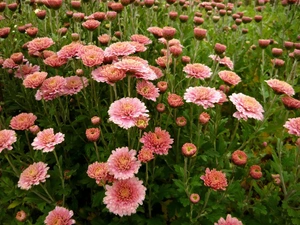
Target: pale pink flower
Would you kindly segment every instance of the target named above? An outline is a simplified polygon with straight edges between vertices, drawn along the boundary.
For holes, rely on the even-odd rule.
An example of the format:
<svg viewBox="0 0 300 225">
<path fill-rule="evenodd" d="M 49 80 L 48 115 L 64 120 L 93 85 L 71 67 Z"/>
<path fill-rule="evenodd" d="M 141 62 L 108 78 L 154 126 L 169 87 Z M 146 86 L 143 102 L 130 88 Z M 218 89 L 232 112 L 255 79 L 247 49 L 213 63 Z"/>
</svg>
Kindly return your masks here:
<svg viewBox="0 0 300 225">
<path fill-rule="evenodd" d="M 141 162 L 146 163 L 152 160 L 153 158 L 154 160 L 154 157 L 153 150 L 149 149 L 143 147 L 138 153 L 138 160 Z"/>
<path fill-rule="evenodd" d="M 24 65 L 20 65 L 16 71 L 15 73 L 15 77 L 20 79 L 24 79 L 30 74 L 34 74 L 32 73 L 39 72 L 40 70 L 40 66 L 36 65 L 33 65 L 28 62 Z"/>
<path fill-rule="evenodd" d="M 205 175 L 203 175 L 199 178 L 204 181 L 204 185 L 209 187 L 216 191 L 217 190 L 226 190 L 227 185 L 228 187 L 226 176 L 226 174 L 220 171 L 218 171 L 215 169 L 211 170 L 208 168 L 206 168 L 205 173 Z"/>
<path fill-rule="evenodd" d="M 173 142 L 174 142 L 167 130 L 163 130 L 159 127 L 156 127 L 154 132 L 149 132 L 147 133 L 145 132 L 140 140 L 140 142 L 144 144 L 144 147 L 142 148 L 146 148 L 152 150 L 155 154 L 162 155 L 166 155 L 168 154 L 168 150 L 172 147 Z"/>
<path fill-rule="evenodd" d="M 132 149 L 130 150 L 129 151 L 128 147 L 123 147 L 121 148 L 117 148 L 113 150 L 107 161 L 108 169 L 110 174 L 114 176 L 114 178 L 119 180 L 123 180 L 134 177 L 134 174 L 137 174 L 139 169 L 141 165 L 140 161 L 137 160 L 136 155 L 137 151 Z"/>
<path fill-rule="evenodd" d="M 146 36 L 139 34 L 135 34 L 131 36 L 130 39 L 132 41 L 134 41 L 144 45 L 147 45 L 152 43 L 151 39 L 150 39 Z"/>
<path fill-rule="evenodd" d="M 143 204 L 144 198 L 145 200 L 146 189 L 142 184 L 143 182 L 139 180 L 135 177 L 125 180 L 118 180 L 113 183 L 112 186 L 107 185 L 105 186 L 106 190 L 104 199 L 102 200 L 110 212 L 120 216 L 129 216 L 135 213 L 138 206 Z"/>
<path fill-rule="evenodd" d="M 221 94 L 221 99 L 216 103 L 220 105 L 221 105 L 225 102 L 229 102 L 228 101 L 226 94 L 222 91 L 220 90 L 216 90 Z"/>
<path fill-rule="evenodd" d="M 142 102 L 137 98 L 131 98 L 127 97 L 114 101 L 109 108 L 108 113 L 110 117 L 109 120 L 113 122 L 119 126 L 125 129 L 135 126 L 135 121 L 138 117 L 142 116 L 149 117 L 148 112 L 149 112 L 146 107 L 144 103 Z"/>
<path fill-rule="evenodd" d="M 126 73 L 125 70 L 119 69 L 114 66 L 115 65 L 109 64 L 107 65 L 103 65 L 92 71 L 92 78 L 98 82 L 105 82 L 108 84 L 112 85 L 118 81 L 123 79 L 126 77 Z"/>
<path fill-rule="evenodd" d="M 134 45 L 133 45 L 129 42 L 117 42 L 112 44 L 108 47 L 105 50 L 105 56 L 124 56 L 129 55 L 135 53 L 136 49 Z"/>
<path fill-rule="evenodd" d="M 47 152 L 51 152 L 54 150 L 55 146 L 63 142 L 64 141 L 64 137 L 65 135 L 60 132 L 54 134 L 54 132 L 53 128 L 49 128 L 42 131 L 38 132 L 31 145 L 33 146 L 33 149 L 38 150 L 42 150 L 43 153 Z"/>
<path fill-rule="evenodd" d="M 18 63 L 17 65 L 11 58 L 7 58 L 7 60 L 6 58 L 2 64 L 2 68 L 9 69 L 13 69 L 18 67 Z"/>
<path fill-rule="evenodd" d="M 96 29 L 97 29 L 100 24 L 101 23 L 97 20 L 93 19 L 90 19 L 82 23 L 82 26 L 88 30 L 92 31 Z"/>
<path fill-rule="evenodd" d="M 223 219 L 225 218 L 220 218 L 217 223 L 214 223 L 214 225 L 243 225 L 243 223 L 236 218 L 231 216 L 229 213 L 226 218 L 226 220 Z"/>
<path fill-rule="evenodd" d="M 18 187 L 22 189 L 28 190 L 34 185 L 38 185 L 43 182 L 46 182 L 46 178 L 48 178 L 51 176 L 47 174 L 49 167 L 46 166 L 48 165 L 42 162 L 37 162 L 39 163 L 34 163 L 32 164 L 23 171 L 20 176 L 18 183 Z"/>
<path fill-rule="evenodd" d="M 281 94 L 285 94 L 291 96 L 295 94 L 295 92 L 292 86 L 289 84 L 283 81 L 276 79 L 269 79 L 271 80 L 267 80 L 266 82 L 276 93 Z"/>
<path fill-rule="evenodd" d="M 126 59 L 130 59 L 141 62 L 142 63 L 146 66 L 148 66 L 148 61 L 138 56 L 124 56 L 123 55 L 122 60 Z"/>
<path fill-rule="evenodd" d="M 221 79 L 225 82 L 231 85 L 237 85 L 240 81 L 241 83 L 241 79 L 235 72 L 224 70 L 225 71 L 220 71 L 218 74 Z"/>
<path fill-rule="evenodd" d="M 197 87 L 189 87 L 186 91 L 184 95 L 184 100 L 185 98 L 186 102 L 191 102 L 197 105 L 201 105 L 205 109 L 213 107 L 215 103 L 219 103 L 222 97 L 221 93 L 214 88 L 199 86 Z"/>
<path fill-rule="evenodd" d="M 298 118 L 289 118 L 288 121 L 287 120 L 283 126 L 284 127 L 287 129 L 288 129 L 288 133 L 293 135 L 300 136 L 300 117 L 296 117 Z"/>
<path fill-rule="evenodd" d="M 259 120 L 263 120 L 263 114 L 264 110 L 260 103 L 254 98 L 243 94 L 241 93 L 237 94 L 235 93 L 230 96 L 229 97 L 230 101 L 234 104 L 237 110 L 238 111 L 234 113 L 233 116 L 240 120 L 241 119 L 246 120 L 249 118 L 253 118 Z"/>
<path fill-rule="evenodd" d="M 5 129 L 0 131 L 0 154 L 4 149 L 11 150 L 13 149 L 12 144 L 16 142 L 17 140 L 16 134 L 15 131 L 11 130 L 9 130 Z"/>
<path fill-rule="evenodd" d="M 72 210 L 69 210 L 63 207 L 57 206 L 56 206 L 54 210 L 50 211 L 45 219 L 44 223 L 47 225 L 70 225 L 75 224 L 75 220 L 71 218 L 74 215 Z"/>
<path fill-rule="evenodd" d="M 151 100 L 155 102 L 156 100 L 159 96 L 159 89 L 152 83 L 148 81 L 143 80 L 139 80 L 141 81 L 138 81 L 136 86 L 137 92 L 137 93 L 141 95 L 145 98 L 149 100 Z"/>
<path fill-rule="evenodd" d="M 197 63 L 193 63 L 195 64 L 187 64 L 183 69 L 184 72 L 188 74 L 187 75 L 186 77 L 192 77 L 197 78 L 203 80 L 210 77 L 212 74 L 212 72 L 210 68 L 203 64 Z"/>
<path fill-rule="evenodd" d="M 15 217 L 16 219 L 17 220 L 21 222 L 24 222 L 26 220 L 27 216 L 25 212 L 26 211 L 21 210 L 17 212 Z"/>
<path fill-rule="evenodd" d="M 40 100 L 43 99 L 47 101 L 52 100 L 58 97 L 63 95 L 64 93 L 66 82 L 65 78 L 64 78 L 60 76 L 56 76 L 48 78 L 42 83 L 42 84 L 36 95 L 36 100 Z"/>
<path fill-rule="evenodd" d="M 30 88 L 35 89 L 39 87 L 44 81 L 46 78 L 48 74 L 49 73 L 43 72 L 34 72 L 34 73 L 29 75 L 23 80 L 23 84 L 26 88 Z"/>
<path fill-rule="evenodd" d="M 221 65 L 225 66 L 231 70 L 233 70 L 234 69 L 234 65 L 230 58 L 225 56 L 226 57 L 220 58 L 219 56 L 215 55 L 210 55 L 209 57 L 215 61 L 216 61 Z"/>
<path fill-rule="evenodd" d="M 80 56 L 84 65 L 90 67 L 96 66 L 102 64 L 104 59 L 104 55 L 103 52 L 99 51 L 89 50 L 91 51 L 86 51 L 82 54 Z"/>
<path fill-rule="evenodd" d="M 67 59 L 75 57 L 79 56 L 78 55 L 78 54 L 83 46 L 80 42 L 73 42 L 68 45 L 63 46 L 60 51 L 57 52 L 58 57 L 60 58 Z"/>
<path fill-rule="evenodd" d="M 48 48 L 54 44 L 53 40 L 51 38 L 45 37 L 41 37 L 43 38 L 36 38 L 29 42 L 27 46 L 29 51 L 42 51 Z"/>
<path fill-rule="evenodd" d="M 69 61 L 65 58 L 61 58 L 56 54 L 55 54 L 43 60 L 44 63 L 49 66 L 55 68 L 57 68 L 61 66 L 66 64 Z"/>
<path fill-rule="evenodd" d="M 147 28 L 147 30 L 148 31 L 153 34 L 156 38 L 159 38 L 163 36 L 163 29 L 159 27 L 151 27 Z"/>
<path fill-rule="evenodd" d="M 164 75 L 161 69 L 157 67 L 150 65 L 149 66 L 151 70 L 153 70 L 156 75 L 156 79 L 158 79 L 164 76 Z"/>
<path fill-rule="evenodd" d="M 144 52 L 147 50 L 147 47 L 144 47 L 146 46 L 138 42 L 132 41 L 130 42 L 129 43 L 135 47 L 135 53 Z"/>
<path fill-rule="evenodd" d="M 88 166 L 87 174 L 90 178 L 95 179 L 97 184 L 105 184 L 107 180 L 109 175 L 108 176 L 109 171 L 108 170 L 108 166 L 106 162 L 94 162 Z"/>
<path fill-rule="evenodd" d="M 120 61 L 113 64 L 115 68 L 121 69 L 127 72 L 132 74 L 139 73 L 143 73 L 148 71 L 149 69 L 148 65 L 146 65 L 142 62 L 139 60 L 134 59 L 130 58 L 125 58 Z M 156 78 L 156 75 L 155 76 Z"/>
<path fill-rule="evenodd" d="M 22 113 L 12 118 L 10 122 L 10 127 L 15 130 L 28 130 L 34 123 L 37 118 L 33 113 Z"/>
<path fill-rule="evenodd" d="M 165 68 L 166 68 L 168 64 L 169 67 L 172 63 L 172 59 L 171 57 L 167 58 L 167 56 L 163 56 L 161 57 L 157 57 L 159 58 L 155 59 L 156 62 L 160 67 Z"/>
<path fill-rule="evenodd" d="M 66 83 L 64 87 L 64 95 L 72 95 L 76 94 L 82 90 L 84 88 L 88 86 L 88 80 L 87 78 L 82 76 L 83 77 L 76 76 L 72 76 L 70 77 L 66 77 L 65 79 Z"/>
</svg>

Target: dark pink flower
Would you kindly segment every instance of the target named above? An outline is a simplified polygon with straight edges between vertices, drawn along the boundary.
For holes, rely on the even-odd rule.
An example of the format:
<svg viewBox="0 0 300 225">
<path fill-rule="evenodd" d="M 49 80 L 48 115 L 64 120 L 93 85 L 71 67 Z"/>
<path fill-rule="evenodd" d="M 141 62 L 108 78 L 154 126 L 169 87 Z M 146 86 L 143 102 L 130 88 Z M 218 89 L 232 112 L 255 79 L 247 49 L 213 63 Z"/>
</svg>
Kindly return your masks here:
<svg viewBox="0 0 300 225">
<path fill-rule="evenodd" d="M 27 76 L 26 77 L 23 81 L 23 85 L 27 88 L 30 88 L 35 89 L 39 87 L 44 81 L 46 78 L 48 74 L 49 73 L 43 72 L 34 72 L 34 73 Z"/>
<path fill-rule="evenodd" d="M 226 57 L 220 58 L 219 56 L 215 55 L 210 55 L 209 57 L 215 61 L 217 61 L 220 65 L 224 65 L 225 66 L 231 70 L 233 70 L 234 66 L 234 65 L 230 58 L 225 56 Z"/>
<path fill-rule="evenodd" d="M 218 171 L 215 169 L 211 170 L 208 168 L 206 168 L 205 175 L 203 175 L 199 178 L 204 181 L 204 185 L 209 187 L 216 191 L 217 190 L 226 190 L 227 185 L 228 187 L 226 176 L 226 174 L 220 171 Z"/>
<path fill-rule="evenodd" d="M 52 100 L 60 96 L 64 95 L 65 88 L 66 82 L 65 78 L 64 78 L 60 76 L 55 76 L 53 77 L 47 78 L 42 84 L 35 97 L 36 97 L 36 100 L 39 100 L 43 99 L 47 101 Z"/>
<path fill-rule="evenodd" d="M 249 171 L 250 176 L 254 179 L 260 179 L 262 176 L 261 167 L 258 165 L 252 165 L 250 168 L 250 173 Z"/>
<path fill-rule="evenodd" d="M 73 42 L 68 45 L 64 45 L 61 49 L 61 50 L 57 52 L 57 56 L 60 58 L 67 59 L 78 56 L 78 54 L 83 46 L 80 42 Z"/>
<path fill-rule="evenodd" d="M 130 39 L 132 41 L 134 41 L 144 45 L 147 45 L 152 43 L 151 39 L 150 39 L 147 37 L 143 35 L 139 34 L 135 34 L 131 36 Z"/>
<path fill-rule="evenodd" d="M 152 160 L 153 158 L 154 160 L 154 157 L 153 150 L 149 149 L 143 147 L 138 153 L 138 160 L 141 162 L 146 163 Z"/>
<path fill-rule="evenodd" d="M 86 133 L 85 131 L 87 139 L 92 142 L 96 142 L 99 138 L 100 136 L 100 129 L 98 128 L 90 128 L 86 129 Z"/>
<path fill-rule="evenodd" d="M 126 77 L 126 73 L 125 70 L 119 69 L 114 66 L 115 65 L 109 64 L 107 65 L 103 65 L 92 71 L 92 78 L 98 82 L 105 82 L 108 84 L 112 85 L 118 81 L 123 79 Z"/>
<path fill-rule="evenodd" d="M 231 216 L 229 213 L 226 218 L 226 221 L 224 218 L 220 218 L 217 223 L 214 223 L 214 225 L 243 225 L 243 223 L 236 218 Z"/>
<path fill-rule="evenodd" d="M 247 154 L 244 152 L 240 150 L 237 150 L 233 152 L 231 156 L 231 159 L 234 164 L 240 166 L 245 165 L 247 162 Z"/>
<path fill-rule="evenodd" d="M 57 206 L 56 206 L 54 210 L 50 211 L 45 219 L 44 223 L 47 225 L 70 225 L 75 224 L 75 220 L 73 218 L 72 220 L 73 213 L 74 212 L 63 207 Z"/>
<path fill-rule="evenodd" d="M 90 19 L 82 23 L 82 26 L 88 30 L 92 31 L 96 29 L 97 29 L 100 24 L 101 23 L 97 20 L 93 19 Z"/>
<path fill-rule="evenodd" d="M 69 61 L 65 58 L 60 58 L 58 55 L 54 54 L 56 55 L 52 55 L 43 60 L 44 63 L 49 66 L 55 68 L 62 67 L 60 66 L 64 65 Z"/>
<path fill-rule="evenodd" d="M 33 113 L 21 113 L 11 119 L 10 123 L 10 127 L 15 130 L 26 130 L 33 125 L 34 125 L 34 123 L 37 118 Z"/>
<path fill-rule="evenodd" d="M 289 84 L 283 81 L 276 79 L 269 79 L 271 80 L 267 80 L 266 82 L 276 93 L 281 94 L 285 94 L 289 96 L 291 96 L 295 94 L 295 92 L 292 86 Z"/>
<path fill-rule="evenodd" d="M 212 72 L 210 68 L 205 65 L 199 63 L 195 63 L 193 64 L 187 64 L 183 69 L 184 72 L 188 74 L 187 75 L 188 78 L 191 77 L 197 78 L 202 80 L 206 78 L 209 78 L 212 74 Z"/>
<path fill-rule="evenodd" d="M 33 65 L 28 62 L 24 65 L 19 65 L 19 66 L 16 72 L 15 73 L 15 77 L 20 79 L 24 79 L 30 74 L 34 74 L 32 73 L 39 72 L 40 70 L 40 66 L 36 65 Z"/>
<path fill-rule="evenodd" d="M 42 51 L 48 48 L 54 44 L 53 40 L 51 38 L 45 37 L 41 37 L 43 38 L 36 38 L 29 42 L 27 46 L 29 51 Z"/>
</svg>

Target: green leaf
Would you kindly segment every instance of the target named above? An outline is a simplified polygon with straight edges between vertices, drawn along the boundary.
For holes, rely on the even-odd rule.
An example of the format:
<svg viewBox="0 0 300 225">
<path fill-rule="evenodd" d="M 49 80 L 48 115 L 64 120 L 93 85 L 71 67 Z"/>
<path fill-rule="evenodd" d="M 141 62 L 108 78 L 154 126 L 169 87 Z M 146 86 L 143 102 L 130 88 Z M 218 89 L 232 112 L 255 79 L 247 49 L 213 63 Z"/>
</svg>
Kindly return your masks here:
<svg viewBox="0 0 300 225">
<path fill-rule="evenodd" d="M 12 202 L 7 208 L 7 209 L 11 209 L 14 208 L 22 203 L 22 201 L 18 200 L 16 200 Z"/>
</svg>

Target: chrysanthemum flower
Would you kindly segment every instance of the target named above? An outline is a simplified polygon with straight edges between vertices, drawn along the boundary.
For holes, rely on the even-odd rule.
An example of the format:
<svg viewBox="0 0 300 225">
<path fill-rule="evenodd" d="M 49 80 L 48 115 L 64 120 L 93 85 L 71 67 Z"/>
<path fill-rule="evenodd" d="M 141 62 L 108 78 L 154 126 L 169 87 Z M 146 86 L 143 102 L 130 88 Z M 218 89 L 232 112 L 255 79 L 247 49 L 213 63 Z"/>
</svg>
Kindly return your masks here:
<svg viewBox="0 0 300 225">
<path fill-rule="evenodd" d="M 186 91 L 184 95 L 184 100 L 185 98 L 186 102 L 191 102 L 195 104 L 203 106 L 204 109 L 210 108 L 215 106 L 214 105 L 215 103 L 219 103 L 222 97 L 221 93 L 214 88 L 199 86 L 197 87 L 189 87 Z"/>
<path fill-rule="evenodd" d="M 138 153 L 138 160 L 141 162 L 146 163 L 152 160 L 153 158 L 154 160 L 154 157 L 153 150 L 149 149 L 143 147 Z"/>
<path fill-rule="evenodd" d="M 166 155 L 168 154 L 168 150 L 172 147 L 171 145 L 173 144 L 173 140 L 168 132 L 169 131 L 163 130 L 159 127 L 156 127 L 154 132 L 152 132 L 144 133 L 141 139 L 140 138 L 140 142 L 144 144 L 143 148 L 146 148 L 152 150 L 155 154 L 162 155 Z"/>
<path fill-rule="evenodd" d="M 145 98 L 149 100 L 151 100 L 155 102 L 157 100 L 155 99 L 159 97 L 159 89 L 152 83 L 148 81 L 142 80 L 141 80 L 137 82 L 136 89 L 137 89 L 137 93 L 141 95 Z"/>
<path fill-rule="evenodd" d="M 190 77 L 197 78 L 203 80 L 206 78 L 209 78 L 212 74 L 212 72 L 210 68 L 203 64 L 197 63 L 193 63 L 195 64 L 187 64 L 183 69 L 183 71 L 188 75 L 185 77 Z"/>
<path fill-rule="evenodd" d="M 49 66 L 55 68 L 61 67 L 61 66 L 66 64 L 68 60 L 65 58 L 60 58 L 56 53 L 55 55 L 51 55 L 51 56 L 43 60 L 44 63 Z"/>
<path fill-rule="evenodd" d="M 126 97 L 128 98 L 123 98 L 116 101 L 112 103 L 108 111 L 109 117 L 110 115 L 109 121 L 113 122 L 119 126 L 125 129 L 135 126 L 135 122 L 137 117 L 142 116 L 149 117 L 147 108 L 146 107 L 144 103 L 142 102 L 137 98 L 132 98 Z"/>
<path fill-rule="evenodd" d="M 36 72 L 39 72 L 40 70 L 40 66 L 36 65 L 33 65 L 28 62 L 24 65 L 20 65 L 16 71 L 14 75 L 14 77 L 21 79 L 25 79 L 27 76 Z"/>
<path fill-rule="evenodd" d="M 18 183 L 18 187 L 22 189 L 29 190 L 34 185 L 38 185 L 41 183 L 46 181 L 46 177 L 47 178 L 51 176 L 47 174 L 49 167 L 46 166 L 48 165 L 42 162 L 37 162 L 39 163 L 34 163 L 32 164 L 23 171 L 20 176 Z"/>
<path fill-rule="evenodd" d="M 153 34 L 156 38 L 159 38 L 163 36 L 163 29 L 159 27 L 151 27 L 147 28 L 147 30 L 148 31 Z"/>
<path fill-rule="evenodd" d="M 254 179 L 260 179 L 262 176 L 261 167 L 258 165 L 252 165 L 250 168 L 250 173 L 249 171 L 250 176 Z"/>
<path fill-rule="evenodd" d="M 26 220 L 27 216 L 25 212 L 26 211 L 21 210 L 17 212 L 15 217 L 16 219 L 17 220 L 21 222 L 24 222 Z"/>
<path fill-rule="evenodd" d="M 182 97 L 176 94 L 172 93 L 168 93 L 168 95 L 167 99 L 168 103 L 170 106 L 170 107 L 175 108 L 177 108 L 183 105 L 184 104 L 183 99 Z"/>
<path fill-rule="evenodd" d="M 298 118 L 289 118 L 288 121 L 286 121 L 283 127 L 284 127 L 288 129 L 288 133 L 294 135 L 299 136 L 300 138 L 300 117 L 296 117 Z"/>
<path fill-rule="evenodd" d="M 172 63 L 172 59 L 171 57 L 167 58 L 167 56 L 161 56 L 163 57 L 159 57 L 155 60 L 158 65 L 163 68 L 166 68 L 168 64 L 169 67 Z"/>
<path fill-rule="evenodd" d="M 57 56 L 60 58 L 67 59 L 78 56 L 78 54 L 83 46 L 81 43 L 77 42 L 73 42 L 68 45 L 64 45 L 61 49 L 61 50 L 57 52 Z"/>
<path fill-rule="evenodd" d="M 253 118 L 259 120 L 263 120 L 263 112 L 264 112 L 263 108 L 260 104 L 255 98 L 245 95 L 241 93 L 237 94 L 236 95 L 235 93 L 230 96 L 229 97 L 230 101 L 236 106 L 237 112 L 234 113 L 233 116 L 239 119 L 247 120 L 249 118 Z"/>
<path fill-rule="evenodd" d="M 150 65 L 149 64 L 150 69 L 154 71 L 157 77 L 156 79 L 158 79 L 162 77 L 163 75 L 164 77 L 164 75 L 161 69 L 157 67 Z"/>
<path fill-rule="evenodd" d="M 147 50 L 147 47 L 144 47 L 146 46 L 138 42 L 132 41 L 130 42 L 129 43 L 135 47 L 135 53 L 144 52 Z"/>
<path fill-rule="evenodd" d="M 73 218 L 72 220 L 73 213 L 74 212 L 63 207 L 57 206 L 56 206 L 54 210 L 50 211 L 45 219 L 44 223 L 47 225 L 66 225 L 70 225 L 75 224 L 75 220 Z"/>
<path fill-rule="evenodd" d="M 92 71 L 92 78 L 98 82 L 105 82 L 108 84 L 112 85 L 118 81 L 123 79 L 126 77 L 126 73 L 124 70 L 116 68 L 114 65 L 110 64 L 106 65 L 103 65 Z"/>
<path fill-rule="evenodd" d="M 199 178 L 204 181 L 204 185 L 209 187 L 216 191 L 217 190 L 226 190 L 227 185 L 228 187 L 226 176 L 226 174 L 220 171 L 218 171 L 215 169 L 211 170 L 208 168 L 206 168 L 205 175 L 203 175 Z"/>
<path fill-rule="evenodd" d="M 129 42 L 117 42 L 112 44 L 108 47 L 105 50 L 105 55 L 108 56 L 119 56 L 117 57 L 129 55 L 135 53 L 136 49 L 134 45 L 133 45 Z"/>
<path fill-rule="evenodd" d="M 60 76 L 55 76 L 53 77 L 47 78 L 42 84 L 36 95 L 36 100 L 40 100 L 43 99 L 47 101 L 52 100 L 60 96 L 64 95 L 65 88 L 66 82 L 65 78 Z"/>
<path fill-rule="evenodd" d="M 33 125 L 34 125 L 34 123 L 37 118 L 33 113 L 22 113 L 12 118 L 10 122 L 10 127 L 15 130 L 26 130 Z"/>
<path fill-rule="evenodd" d="M 247 154 L 244 152 L 240 150 L 237 150 L 233 152 L 231 156 L 231 159 L 234 164 L 240 166 L 245 165 L 247 162 Z"/>
<path fill-rule="evenodd" d="M 283 81 L 281 81 L 277 79 L 269 79 L 271 80 L 267 80 L 266 82 L 276 93 L 281 94 L 285 94 L 291 96 L 295 94 L 295 92 L 292 86 L 289 84 Z"/>
<path fill-rule="evenodd" d="M 90 128 L 86 129 L 86 133 L 85 131 L 87 139 L 92 142 L 96 142 L 99 138 L 100 136 L 100 129 L 98 128 Z"/>
<path fill-rule="evenodd" d="M 214 223 L 214 225 L 243 225 L 243 223 L 236 218 L 231 216 L 229 213 L 226 218 L 226 220 L 223 219 L 225 218 L 220 218 L 217 223 Z"/>
<path fill-rule="evenodd" d="M 219 56 L 215 55 L 210 55 L 209 57 L 215 61 L 216 61 L 221 65 L 225 66 L 231 70 L 233 70 L 234 69 L 234 65 L 230 58 L 225 56 L 226 57 L 220 58 Z"/>
<path fill-rule="evenodd" d="M 224 70 L 225 71 L 220 71 L 218 74 L 221 79 L 225 82 L 231 85 L 237 85 L 240 81 L 241 83 L 241 79 L 235 72 Z"/>
<path fill-rule="evenodd" d="M 199 202 L 200 201 L 200 197 L 199 194 L 195 193 L 193 193 L 189 196 L 191 197 L 189 198 L 191 203 L 195 204 Z"/>
<path fill-rule="evenodd" d="M 49 73 L 43 72 L 36 72 L 34 73 L 29 75 L 23 80 L 23 84 L 26 88 L 30 88 L 35 89 L 39 87 L 44 81 L 46 78 L 48 74 Z"/>
<path fill-rule="evenodd" d="M 41 37 L 43 38 L 36 38 L 29 42 L 27 46 L 29 51 L 42 51 L 48 48 L 54 44 L 53 40 L 51 38 L 45 37 Z"/>
<path fill-rule="evenodd" d="M 73 95 L 78 93 L 79 92 L 84 88 L 88 86 L 88 79 L 86 77 L 72 76 L 70 77 L 66 77 L 65 79 L 66 83 L 64 87 L 64 95 Z"/>
<path fill-rule="evenodd" d="M 108 179 L 109 174 L 108 167 L 107 163 L 105 162 L 94 162 L 88 166 L 87 174 L 90 178 L 95 179 L 97 184 L 105 184 Z"/>
<path fill-rule="evenodd" d="M 45 152 L 49 152 L 53 151 L 56 145 L 62 143 L 64 140 L 64 134 L 63 134 L 60 132 L 54 134 L 54 132 L 53 128 L 48 128 L 50 129 L 46 129 L 37 133 L 37 135 L 34 139 L 33 143 L 31 144 L 35 150 L 42 150 L 45 154 Z"/>
<path fill-rule="evenodd" d="M 125 71 L 133 74 L 137 73 L 141 73 L 145 72 L 150 68 L 145 63 L 135 59 L 131 58 L 125 58 L 120 61 L 113 64 L 115 68 L 121 69 Z"/>
<path fill-rule="evenodd" d="M 143 182 L 139 180 L 135 177 L 129 179 L 123 180 L 118 180 L 113 183 L 112 186 L 107 185 L 105 186 L 106 190 L 105 195 L 103 201 L 109 211 L 119 216 L 129 216 L 132 214 L 136 213 L 136 209 L 137 209 L 139 205 L 142 205 L 145 198 L 146 188 L 142 185 Z"/>
<path fill-rule="evenodd" d="M 134 177 L 134 174 L 138 173 L 138 171 L 141 165 L 140 161 L 138 161 L 136 157 L 135 158 L 137 151 L 132 149 L 130 150 L 129 151 L 128 147 L 121 147 L 123 148 L 118 148 L 112 151 L 112 153 L 108 159 L 107 162 L 109 173 L 114 176 L 115 179 L 123 180 Z"/>
<path fill-rule="evenodd" d="M 299 109 L 300 107 L 300 102 L 299 100 L 292 97 L 285 95 L 287 96 L 283 96 L 281 99 L 281 100 L 287 109 Z"/>
<path fill-rule="evenodd" d="M 5 129 L 0 131 L 0 154 L 4 149 L 11 150 L 13 149 L 12 144 L 16 142 L 17 139 L 15 131 L 11 130 L 7 130 Z"/>
<path fill-rule="evenodd" d="M 82 26 L 88 30 L 92 31 L 96 29 L 97 29 L 97 28 L 100 24 L 101 23 L 97 20 L 93 19 L 88 19 L 88 20 L 82 23 Z"/>
<path fill-rule="evenodd" d="M 150 39 L 147 37 L 143 35 L 139 34 L 135 34 L 131 36 L 130 39 L 132 41 L 134 41 L 144 45 L 147 45 L 152 43 L 151 39 Z"/>
</svg>

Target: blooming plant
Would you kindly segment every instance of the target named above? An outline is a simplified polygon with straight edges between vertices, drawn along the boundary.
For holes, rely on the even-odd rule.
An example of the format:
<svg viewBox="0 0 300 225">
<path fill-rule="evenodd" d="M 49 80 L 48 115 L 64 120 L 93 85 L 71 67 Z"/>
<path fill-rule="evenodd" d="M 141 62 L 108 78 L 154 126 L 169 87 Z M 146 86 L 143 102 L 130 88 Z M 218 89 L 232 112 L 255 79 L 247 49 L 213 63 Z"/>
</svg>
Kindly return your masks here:
<svg viewBox="0 0 300 225">
<path fill-rule="evenodd" d="M 283 0 L 279 1 L 267 0 L 250 1 L 220 0 L 195 1 L 175 0 L 158 1 L 150 0 L 107 0 L 42 0 L 18 1 L 0 1 L 0 224 L 42 224 L 53 225 L 90 224 L 105 225 L 126 224 L 169 225 L 212 224 L 219 225 L 300 224 L 299 204 L 300 200 L 300 116 L 299 81 L 300 40 L 299 27 L 300 20 L 299 1 Z"/>
</svg>

